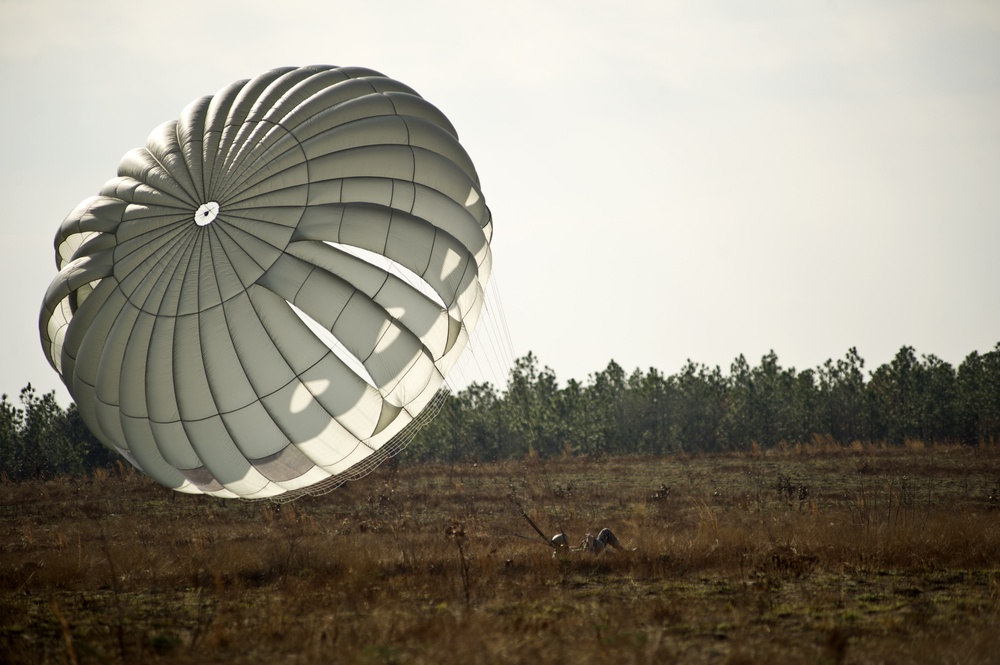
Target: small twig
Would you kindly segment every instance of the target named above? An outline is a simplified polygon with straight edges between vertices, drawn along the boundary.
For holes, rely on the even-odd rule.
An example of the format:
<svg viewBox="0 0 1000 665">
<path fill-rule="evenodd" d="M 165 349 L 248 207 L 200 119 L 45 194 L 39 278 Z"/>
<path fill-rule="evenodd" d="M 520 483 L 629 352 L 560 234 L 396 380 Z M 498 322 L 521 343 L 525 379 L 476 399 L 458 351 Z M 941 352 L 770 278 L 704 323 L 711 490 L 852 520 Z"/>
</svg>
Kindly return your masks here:
<svg viewBox="0 0 1000 665">
<path fill-rule="evenodd" d="M 522 515 L 526 520 L 539 535 L 548 545 L 554 549 L 557 549 L 555 545 L 551 541 L 530 518 L 525 511 L 522 511 Z"/>
</svg>

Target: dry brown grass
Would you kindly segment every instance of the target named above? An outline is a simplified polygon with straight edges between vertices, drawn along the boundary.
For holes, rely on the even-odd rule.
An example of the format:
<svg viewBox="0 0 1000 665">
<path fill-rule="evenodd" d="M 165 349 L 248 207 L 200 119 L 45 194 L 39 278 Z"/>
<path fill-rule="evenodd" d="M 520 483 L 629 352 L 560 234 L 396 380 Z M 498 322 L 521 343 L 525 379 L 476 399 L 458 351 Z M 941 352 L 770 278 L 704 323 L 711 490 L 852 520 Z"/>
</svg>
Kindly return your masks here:
<svg viewBox="0 0 1000 665">
<path fill-rule="evenodd" d="M 91 479 L 0 485 L 0 661 L 12 663 L 201 662 L 486 663 L 508 662 L 949 663 L 998 662 L 995 639 L 1000 612 L 1000 450 L 912 442 L 901 448 L 856 444 L 844 449 L 820 440 L 746 455 L 540 460 L 484 465 L 384 467 L 369 477 L 326 495 L 283 505 L 231 502 L 174 494 L 125 469 Z M 608 525 L 629 551 L 623 554 L 554 556 L 521 515 L 522 508 L 546 533 L 566 532 L 574 542 Z"/>
</svg>

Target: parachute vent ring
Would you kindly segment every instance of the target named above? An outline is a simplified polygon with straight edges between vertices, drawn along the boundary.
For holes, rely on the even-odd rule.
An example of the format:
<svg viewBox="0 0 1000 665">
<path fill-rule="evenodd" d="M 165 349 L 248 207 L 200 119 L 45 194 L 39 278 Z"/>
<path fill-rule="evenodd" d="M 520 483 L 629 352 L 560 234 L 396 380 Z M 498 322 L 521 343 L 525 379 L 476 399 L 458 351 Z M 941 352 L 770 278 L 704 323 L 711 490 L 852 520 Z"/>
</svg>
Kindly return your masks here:
<svg viewBox="0 0 1000 665">
<path fill-rule="evenodd" d="M 196 212 L 194 218 L 195 223 L 199 226 L 205 226 L 213 222 L 218 215 L 220 208 L 219 203 L 212 201 L 201 205 Z"/>
</svg>

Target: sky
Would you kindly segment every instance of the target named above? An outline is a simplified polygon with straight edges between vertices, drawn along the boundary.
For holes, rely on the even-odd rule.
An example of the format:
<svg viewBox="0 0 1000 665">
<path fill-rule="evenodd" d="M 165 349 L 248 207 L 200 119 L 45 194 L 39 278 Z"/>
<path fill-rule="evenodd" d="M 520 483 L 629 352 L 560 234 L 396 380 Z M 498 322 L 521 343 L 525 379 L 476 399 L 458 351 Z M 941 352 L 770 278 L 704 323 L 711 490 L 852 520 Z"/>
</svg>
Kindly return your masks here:
<svg viewBox="0 0 1000 665">
<path fill-rule="evenodd" d="M 813 368 L 855 346 L 870 370 L 890 360 L 904 344 L 958 366 L 971 351 L 988 352 L 1000 341 L 1000 4 L 994 0 L 722 1 L 707 0 L 610 2 L 509 0 L 503 3 L 303 0 L 146 3 L 114 0 L 0 0 L 0 123 L 5 129 L 0 161 L 0 270 L 4 315 L 0 321 L 0 390 L 14 400 L 28 382 L 67 405 L 72 399 L 42 354 L 37 327 L 41 300 L 56 272 L 52 242 L 62 218 L 115 175 L 119 159 L 195 99 L 278 66 L 322 64 L 368 66 L 412 87 L 448 115 L 476 166 L 493 216 L 496 301 L 490 308 L 516 358 L 531 352 L 561 380 L 585 381 L 613 360 L 624 368 L 677 373 L 688 359 L 724 370 L 742 353 L 753 366 L 772 349 L 783 367 Z M 477 342 L 475 356 L 488 355 L 486 343 Z"/>
</svg>

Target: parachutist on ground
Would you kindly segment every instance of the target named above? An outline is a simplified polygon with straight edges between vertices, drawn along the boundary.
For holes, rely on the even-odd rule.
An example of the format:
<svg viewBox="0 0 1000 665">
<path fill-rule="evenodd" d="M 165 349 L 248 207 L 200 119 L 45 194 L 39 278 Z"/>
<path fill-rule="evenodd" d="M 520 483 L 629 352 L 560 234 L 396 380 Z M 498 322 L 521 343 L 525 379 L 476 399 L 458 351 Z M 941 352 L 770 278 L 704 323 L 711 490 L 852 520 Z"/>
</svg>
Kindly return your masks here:
<svg viewBox="0 0 1000 665">
<path fill-rule="evenodd" d="M 554 535 L 549 542 L 553 549 L 555 554 L 561 552 L 588 552 L 596 556 L 610 547 L 612 551 L 625 551 L 618 539 L 610 529 L 605 526 L 596 537 L 589 531 L 580 545 L 573 547 L 569 545 L 569 540 L 565 532 Z"/>
</svg>

